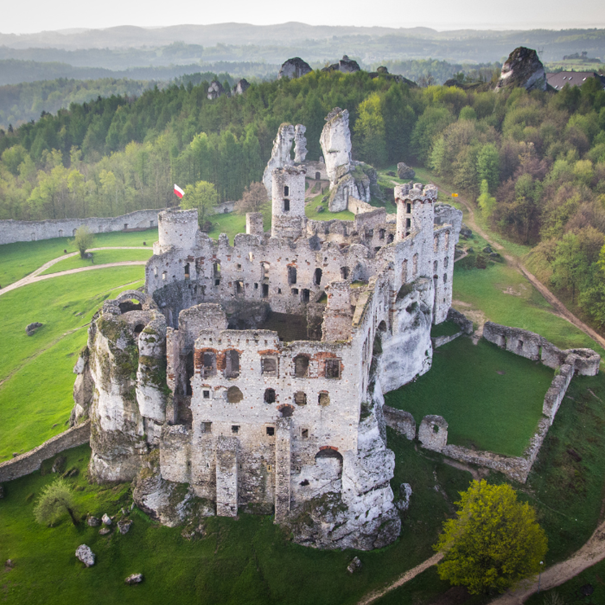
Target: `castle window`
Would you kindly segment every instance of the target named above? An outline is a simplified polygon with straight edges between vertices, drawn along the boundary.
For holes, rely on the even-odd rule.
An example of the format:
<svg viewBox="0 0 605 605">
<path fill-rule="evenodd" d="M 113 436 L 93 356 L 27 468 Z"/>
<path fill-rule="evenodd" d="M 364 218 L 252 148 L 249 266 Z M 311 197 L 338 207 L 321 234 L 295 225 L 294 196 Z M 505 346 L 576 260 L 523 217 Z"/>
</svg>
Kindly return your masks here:
<svg viewBox="0 0 605 605">
<path fill-rule="evenodd" d="M 297 271 L 296 267 L 290 266 L 288 266 L 288 284 L 292 285 L 297 283 Z"/>
<path fill-rule="evenodd" d="M 446 249 L 450 246 L 449 245 L 450 232 L 446 230 L 444 240 L 444 245 Z"/>
<path fill-rule="evenodd" d="M 187 355 L 185 361 L 185 365 L 186 379 L 185 383 L 186 389 L 186 395 L 191 397 L 192 393 L 191 380 L 194 374 L 194 358 L 193 351 L 190 351 Z"/>
<path fill-rule="evenodd" d="M 237 425 L 232 425 L 231 428 L 231 430 L 233 434 L 238 434 L 239 432 L 239 428 L 241 428 Z"/>
<path fill-rule="evenodd" d="M 210 391 L 208 390 L 203 390 L 203 399 L 210 399 Z"/>
<path fill-rule="evenodd" d="M 322 274 L 322 269 L 318 267 L 315 271 L 314 276 L 314 283 L 317 287 L 321 284 Z"/>
<path fill-rule="evenodd" d="M 434 237 L 434 252 L 437 252 L 439 248 L 439 237 L 440 236 L 436 235 Z"/>
<path fill-rule="evenodd" d="M 225 378 L 238 378 L 240 371 L 240 357 L 238 351 L 234 350 L 228 350 L 225 355 L 225 360 L 226 364 L 225 371 Z"/>
<path fill-rule="evenodd" d="M 165 270 L 162 274 L 162 280 L 165 281 L 167 280 L 167 273 Z"/>
<path fill-rule="evenodd" d="M 326 391 L 321 391 L 318 396 L 318 402 L 320 406 L 325 407 L 329 405 L 330 403 L 330 397 L 328 392 Z"/>
<path fill-rule="evenodd" d="M 387 238 L 387 243 L 389 244 L 393 242 L 394 240 L 394 236 L 393 234 L 389 234 Z"/>
<path fill-rule="evenodd" d="M 273 357 L 261 357 L 261 369 L 262 375 L 266 376 L 270 376 L 277 377 L 277 359 Z"/>
<path fill-rule="evenodd" d="M 384 240 L 385 238 L 386 230 L 384 229 L 380 229 L 379 232 L 379 239 Z"/>
<path fill-rule="evenodd" d="M 275 434 L 275 427 L 269 426 L 267 426 L 266 429 L 266 435 L 269 436 L 274 436 Z"/>
<path fill-rule="evenodd" d="M 325 363 L 325 377 L 331 379 L 339 379 L 341 374 L 340 361 L 339 359 L 327 359 Z"/>
<path fill-rule="evenodd" d="M 316 172 L 315 175 L 315 180 L 320 180 L 321 178 L 321 174 L 320 172 Z"/>
<path fill-rule="evenodd" d="M 290 211 L 290 203 L 289 199 L 284 199 L 283 202 L 283 208 L 284 212 L 286 212 Z"/>
<path fill-rule="evenodd" d="M 249 261 L 253 261 L 254 260 L 254 256 L 252 252 L 249 252 L 248 257 L 249 255 Z"/>
<path fill-rule="evenodd" d="M 310 290 L 308 289 L 303 289 L 302 292 L 302 302 L 304 303 L 308 303 L 310 299 Z"/>
<path fill-rule="evenodd" d="M 447 269 L 449 264 L 449 257 L 445 257 L 444 260 L 444 269 Z"/>
<path fill-rule="evenodd" d="M 190 279 L 190 265 L 191 264 L 187 263 L 184 268 L 184 277 L 186 280 Z"/>
<path fill-rule="evenodd" d="M 214 284 L 215 286 L 219 286 L 220 284 L 220 279 L 218 278 L 214 280 Z"/>
<path fill-rule="evenodd" d="M 294 411 L 294 407 L 290 405 L 283 405 L 278 408 L 278 409 L 282 417 L 290 417 L 292 416 Z"/>
<path fill-rule="evenodd" d="M 243 395 L 240 389 L 235 386 L 231 386 L 227 391 L 227 401 L 230 403 L 240 403 L 243 399 Z"/>
<path fill-rule="evenodd" d="M 309 361 L 308 356 L 300 355 L 294 358 L 294 362 L 295 376 L 298 377 L 306 377 L 308 373 Z"/>
<path fill-rule="evenodd" d="M 236 266 L 237 270 L 241 270 L 242 269 L 242 265 L 241 264 L 237 264 Z"/>
<path fill-rule="evenodd" d="M 263 262 L 262 264 L 261 262 L 262 278 L 263 280 L 269 278 L 269 263 Z"/>
<path fill-rule="evenodd" d="M 437 272 L 438 268 L 438 262 L 436 259 L 434 262 L 433 271 L 436 272 Z"/>
<path fill-rule="evenodd" d="M 268 388 L 267 390 L 266 388 L 264 395 L 264 399 L 265 403 L 270 404 L 275 403 L 276 399 L 276 394 L 274 389 L 270 388 Z"/>
<path fill-rule="evenodd" d="M 412 277 L 415 278 L 417 277 L 418 269 L 418 253 L 415 253 L 413 257 L 413 272 Z"/>
<path fill-rule="evenodd" d="M 212 432 L 212 422 L 202 422 L 201 425 L 201 432 L 207 434 Z"/>
<path fill-rule="evenodd" d="M 446 283 L 447 283 L 447 274 L 444 274 L 443 277 L 443 282 Z"/>
<path fill-rule="evenodd" d="M 242 294 L 244 290 L 244 285 L 243 281 L 239 280 L 237 280 L 236 283 L 236 294 Z"/>
<path fill-rule="evenodd" d="M 307 397 L 306 393 L 302 391 L 299 391 L 294 394 L 294 401 L 296 405 L 303 406 L 307 404 Z"/>
<path fill-rule="evenodd" d="M 368 229 L 367 232 L 367 238 L 369 239 L 373 238 L 374 233 L 373 229 Z"/>
<path fill-rule="evenodd" d="M 410 202 L 407 202 L 406 205 L 406 213 L 410 214 L 412 209 L 412 206 Z"/>
<path fill-rule="evenodd" d="M 254 289 L 257 290 L 258 288 L 258 283 L 254 283 Z"/>
<path fill-rule="evenodd" d="M 408 275 L 408 261 L 406 258 L 403 262 L 402 267 L 402 282 L 403 284 L 407 283 Z"/>
<path fill-rule="evenodd" d="M 277 288 L 277 294 L 282 294 L 282 292 L 281 288 Z"/>
<path fill-rule="evenodd" d="M 202 362 L 203 360 L 203 366 L 202 371 L 203 377 L 208 377 L 212 376 L 216 374 L 216 354 L 213 352 L 204 352 Z"/>
<path fill-rule="evenodd" d="M 309 430 L 305 428 L 301 429 L 301 435 L 302 439 L 307 439 L 309 436 Z"/>
<path fill-rule="evenodd" d="M 284 196 L 289 196 L 289 188 L 288 186 L 284 186 Z"/>
<path fill-rule="evenodd" d="M 219 262 L 214 262 L 213 265 L 213 274 L 215 278 L 220 278 L 221 270 L 221 266 Z"/>
<path fill-rule="evenodd" d="M 297 295 L 299 294 L 299 290 L 296 288 L 292 288 L 291 290 L 291 294 L 293 295 Z"/>
<path fill-rule="evenodd" d="M 343 280 L 347 280 L 349 276 L 350 270 L 348 267 L 340 267 L 341 277 Z"/>
<path fill-rule="evenodd" d="M 267 298 L 269 294 L 269 285 L 267 284 L 262 284 L 262 298 Z"/>
<path fill-rule="evenodd" d="M 128 223 L 125 223 L 124 226 L 124 230 L 127 230 L 128 228 Z"/>
</svg>

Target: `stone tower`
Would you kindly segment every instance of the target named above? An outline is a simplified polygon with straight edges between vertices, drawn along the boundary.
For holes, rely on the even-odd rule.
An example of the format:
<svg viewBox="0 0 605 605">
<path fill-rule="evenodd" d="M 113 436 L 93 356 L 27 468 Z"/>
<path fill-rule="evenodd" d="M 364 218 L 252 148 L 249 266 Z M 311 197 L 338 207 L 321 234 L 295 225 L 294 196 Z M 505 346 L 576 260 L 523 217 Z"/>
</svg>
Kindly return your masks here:
<svg viewBox="0 0 605 605">
<path fill-rule="evenodd" d="M 287 166 L 273 170 L 272 197 L 272 229 L 271 233 L 273 237 L 278 237 L 296 239 L 302 235 L 305 224 L 305 178 L 306 172 L 304 168 L 296 166 Z"/>
<path fill-rule="evenodd" d="M 198 231 L 198 209 L 184 211 L 177 208 L 172 208 L 158 214 L 159 247 L 164 250 L 170 247 L 187 250 L 193 248 L 196 243 L 196 235 Z"/>
</svg>

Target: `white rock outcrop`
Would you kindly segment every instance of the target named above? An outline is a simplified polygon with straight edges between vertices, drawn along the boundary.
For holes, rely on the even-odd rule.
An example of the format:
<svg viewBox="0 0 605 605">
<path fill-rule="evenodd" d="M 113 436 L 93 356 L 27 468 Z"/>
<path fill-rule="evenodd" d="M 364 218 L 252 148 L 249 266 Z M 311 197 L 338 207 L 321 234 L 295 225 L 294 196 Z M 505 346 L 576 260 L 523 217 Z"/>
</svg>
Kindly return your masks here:
<svg viewBox="0 0 605 605">
<path fill-rule="evenodd" d="M 89 546 L 83 544 L 77 547 L 75 552 L 75 556 L 87 567 L 92 567 L 95 563 L 95 555 L 92 551 Z"/>
<path fill-rule="evenodd" d="M 282 168 L 286 166 L 293 165 L 292 152 L 292 148 L 295 137 L 295 126 L 285 123 L 280 126 L 274 142 L 271 155 L 263 174 L 263 183 L 267 191 L 269 198 L 271 198 L 272 192 L 272 177 L 274 169 Z"/>
<path fill-rule="evenodd" d="M 306 129 L 305 125 L 299 124 L 295 126 L 295 136 L 294 163 L 302 163 L 305 161 L 307 153 L 307 141 L 305 135 Z"/>
</svg>

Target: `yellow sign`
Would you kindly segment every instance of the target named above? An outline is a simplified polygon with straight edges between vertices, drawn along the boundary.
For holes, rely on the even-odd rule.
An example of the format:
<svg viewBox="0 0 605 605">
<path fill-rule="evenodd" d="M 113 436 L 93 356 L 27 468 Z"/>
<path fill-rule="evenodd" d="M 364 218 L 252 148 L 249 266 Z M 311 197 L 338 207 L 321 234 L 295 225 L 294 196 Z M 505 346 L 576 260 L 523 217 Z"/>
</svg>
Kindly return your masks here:
<svg viewBox="0 0 605 605">
<path fill-rule="evenodd" d="M 458 194 L 457 193 L 453 193 L 450 195 L 454 198 L 458 197 Z"/>
</svg>

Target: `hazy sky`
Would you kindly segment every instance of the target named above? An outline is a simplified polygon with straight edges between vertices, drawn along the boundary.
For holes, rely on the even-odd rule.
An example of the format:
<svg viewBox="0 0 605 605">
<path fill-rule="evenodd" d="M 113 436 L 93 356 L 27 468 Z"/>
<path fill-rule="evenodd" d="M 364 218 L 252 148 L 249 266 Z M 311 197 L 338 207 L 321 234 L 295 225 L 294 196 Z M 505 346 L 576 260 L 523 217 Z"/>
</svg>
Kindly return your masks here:
<svg viewBox="0 0 605 605">
<path fill-rule="evenodd" d="M 71 28 L 102 28 L 120 25 L 157 26 L 187 23 L 200 24 L 232 22 L 262 24 L 271 24 L 296 21 L 312 24 L 383 26 L 400 27 L 426 26 L 438 29 L 478 28 L 519 29 L 540 28 L 557 29 L 576 27 L 605 27 L 605 0 L 557 0 L 545 1 L 509 0 L 505 3 L 486 0 L 437 0 L 406 2 L 399 0 L 352 0 L 344 1 L 309 0 L 302 2 L 287 0 L 233 0 L 193 2 L 182 0 L 105 0 L 101 2 L 83 2 L 79 0 L 5 0 L 0 23 L 0 33 L 26 33 Z"/>
</svg>

